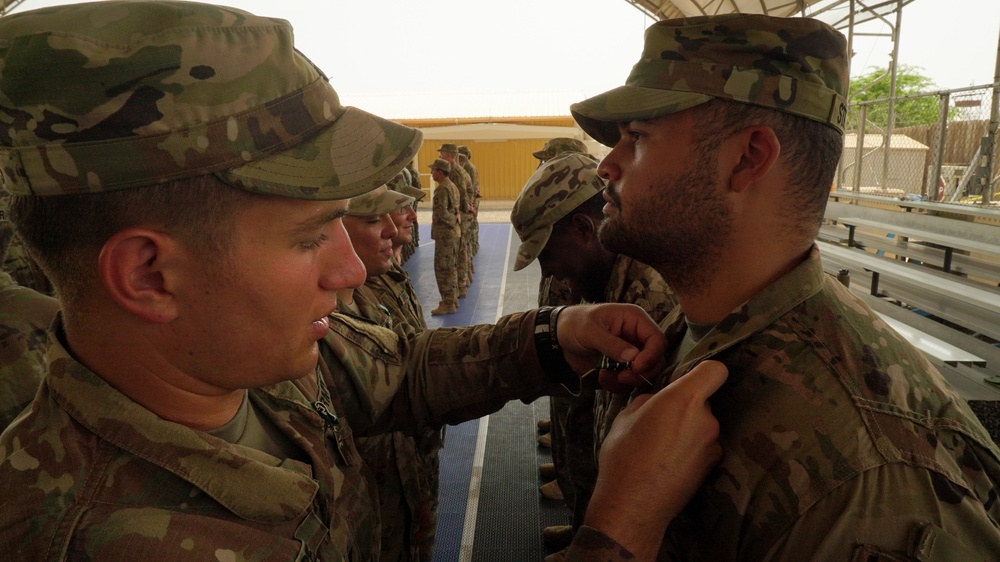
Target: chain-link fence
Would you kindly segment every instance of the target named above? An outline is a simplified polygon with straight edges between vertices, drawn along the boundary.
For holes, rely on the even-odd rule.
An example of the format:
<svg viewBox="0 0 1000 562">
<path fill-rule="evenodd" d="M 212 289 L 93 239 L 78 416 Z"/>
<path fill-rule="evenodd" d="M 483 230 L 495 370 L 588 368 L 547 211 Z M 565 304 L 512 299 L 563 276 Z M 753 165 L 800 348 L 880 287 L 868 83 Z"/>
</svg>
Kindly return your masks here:
<svg viewBox="0 0 1000 562">
<path fill-rule="evenodd" d="M 835 185 L 836 190 L 896 198 L 982 205 L 1000 209 L 1000 147 L 995 129 L 990 135 L 990 122 L 994 93 L 993 84 L 852 104 L 849 108 L 844 151 Z"/>
</svg>

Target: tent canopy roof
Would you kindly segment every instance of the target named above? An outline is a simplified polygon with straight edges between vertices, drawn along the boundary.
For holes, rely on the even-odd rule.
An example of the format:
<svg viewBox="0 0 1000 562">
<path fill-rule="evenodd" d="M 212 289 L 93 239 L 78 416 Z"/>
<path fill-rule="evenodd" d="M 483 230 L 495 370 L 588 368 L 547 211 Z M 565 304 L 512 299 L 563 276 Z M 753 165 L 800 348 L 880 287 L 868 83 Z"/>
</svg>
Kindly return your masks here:
<svg viewBox="0 0 1000 562">
<path fill-rule="evenodd" d="M 899 0 L 877 0 L 863 4 L 854 0 L 625 0 L 655 19 L 668 19 L 706 15 L 714 15 L 734 13 L 745 13 L 764 14 L 776 16 L 806 16 L 815 17 L 832 25 L 838 29 L 844 30 L 850 26 L 850 10 L 853 3 L 855 10 L 855 25 L 876 19 L 886 18 L 900 6 Z M 914 0 L 902 0 L 903 7 Z"/>
</svg>

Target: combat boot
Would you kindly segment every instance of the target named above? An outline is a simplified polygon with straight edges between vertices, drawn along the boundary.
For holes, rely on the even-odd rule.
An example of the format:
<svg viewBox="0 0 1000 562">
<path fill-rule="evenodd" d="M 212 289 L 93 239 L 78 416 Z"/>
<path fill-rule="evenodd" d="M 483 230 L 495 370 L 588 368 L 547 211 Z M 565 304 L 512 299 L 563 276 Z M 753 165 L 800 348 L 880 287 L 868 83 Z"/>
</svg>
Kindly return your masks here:
<svg viewBox="0 0 1000 562">
<path fill-rule="evenodd" d="M 456 307 L 452 305 L 440 304 L 439 306 L 431 311 L 432 316 L 453 314 L 457 311 Z"/>
<path fill-rule="evenodd" d="M 552 440 L 551 433 L 546 433 L 539 436 L 537 439 L 539 446 L 546 448 L 551 448 L 552 444 Z"/>
<path fill-rule="evenodd" d="M 539 419 L 537 422 L 537 427 L 540 433 L 549 433 L 551 426 L 551 419 Z"/>
<path fill-rule="evenodd" d="M 553 463 L 544 463 L 539 466 L 539 472 L 541 477 L 550 480 L 556 478 L 556 470 Z"/>
<path fill-rule="evenodd" d="M 558 551 L 568 546 L 572 541 L 574 534 L 573 529 L 571 525 L 556 525 L 543 528 L 543 541 L 545 545 L 549 550 Z"/>
<path fill-rule="evenodd" d="M 563 500 L 564 496 L 557 480 L 553 480 L 540 486 L 540 494 L 547 499 L 558 500 Z"/>
</svg>

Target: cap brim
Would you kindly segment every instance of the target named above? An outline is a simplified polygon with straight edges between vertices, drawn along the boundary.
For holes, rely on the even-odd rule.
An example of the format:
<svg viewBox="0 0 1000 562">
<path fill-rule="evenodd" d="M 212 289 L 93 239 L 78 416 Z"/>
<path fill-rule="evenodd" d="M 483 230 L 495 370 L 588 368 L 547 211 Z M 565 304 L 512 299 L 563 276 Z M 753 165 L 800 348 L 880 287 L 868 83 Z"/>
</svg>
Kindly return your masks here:
<svg viewBox="0 0 1000 562">
<path fill-rule="evenodd" d="M 685 91 L 678 91 L 625 85 L 571 105 L 571 114 L 584 131 L 596 140 L 607 146 L 614 146 L 619 140 L 618 124 L 635 120 L 655 118 L 674 113 L 702 104 L 712 99 L 709 95 Z"/>
<path fill-rule="evenodd" d="M 333 124 L 314 136 L 290 148 L 245 165 L 215 173 L 223 181 L 250 191 L 298 199 L 323 200 L 347 199 L 367 192 L 388 182 L 414 157 L 422 142 L 422 133 L 418 130 L 382 118 L 353 107 L 347 107 L 345 112 Z"/>
<path fill-rule="evenodd" d="M 363 206 L 364 211 L 359 211 L 348 204 L 347 214 L 352 216 L 369 217 L 384 215 L 403 208 L 412 205 L 414 198 L 396 191 L 391 190 L 387 190 L 375 200 L 366 202 Z"/>
<path fill-rule="evenodd" d="M 535 260 L 545 246 L 552 233 L 553 227 L 550 225 L 541 229 L 533 231 L 529 236 L 527 240 L 522 241 L 518 248 L 513 270 L 518 271 L 529 265 L 533 261 Z"/>
<path fill-rule="evenodd" d="M 399 188 L 399 192 L 411 197 L 416 201 L 420 201 L 426 196 L 426 192 L 421 189 L 416 188 L 411 186 L 403 186 Z"/>
</svg>

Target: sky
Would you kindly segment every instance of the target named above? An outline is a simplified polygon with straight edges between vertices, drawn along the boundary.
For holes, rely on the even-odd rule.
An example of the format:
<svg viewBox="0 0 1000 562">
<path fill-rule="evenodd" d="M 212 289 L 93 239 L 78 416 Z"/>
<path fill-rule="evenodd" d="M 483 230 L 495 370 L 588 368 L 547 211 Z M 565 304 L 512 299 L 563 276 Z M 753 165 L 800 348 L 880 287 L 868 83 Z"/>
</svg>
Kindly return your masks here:
<svg viewBox="0 0 1000 562">
<path fill-rule="evenodd" d="M 262 15 L 288 19 L 294 27 L 297 46 L 327 74 L 344 102 L 392 118 L 422 117 L 441 111 L 440 103 L 488 106 L 479 115 L 498 115 L 492 108 L 512 104 L 549 115 L 570 103 L 621 85 L 641 53 L 643 30 L 653 22 L 625 0 L 285 0 L 224 0 L 220 2 Z M 919 67 L 941 89 L 992 83 L 994 79 L 1000 29 L 1000 0 L 914 0 L 903 9 L 899 62 Z M 872 66 L 887 66 L 892 47 L 888 38 L 856 37 L 852 74 L 862 74 Z M 70 0 L 26 0 L 15 12 L 59 4 L 74 3 Z M 874 22 L 863 30 L 883 34 L 889 28 Z"/>
</svg>

